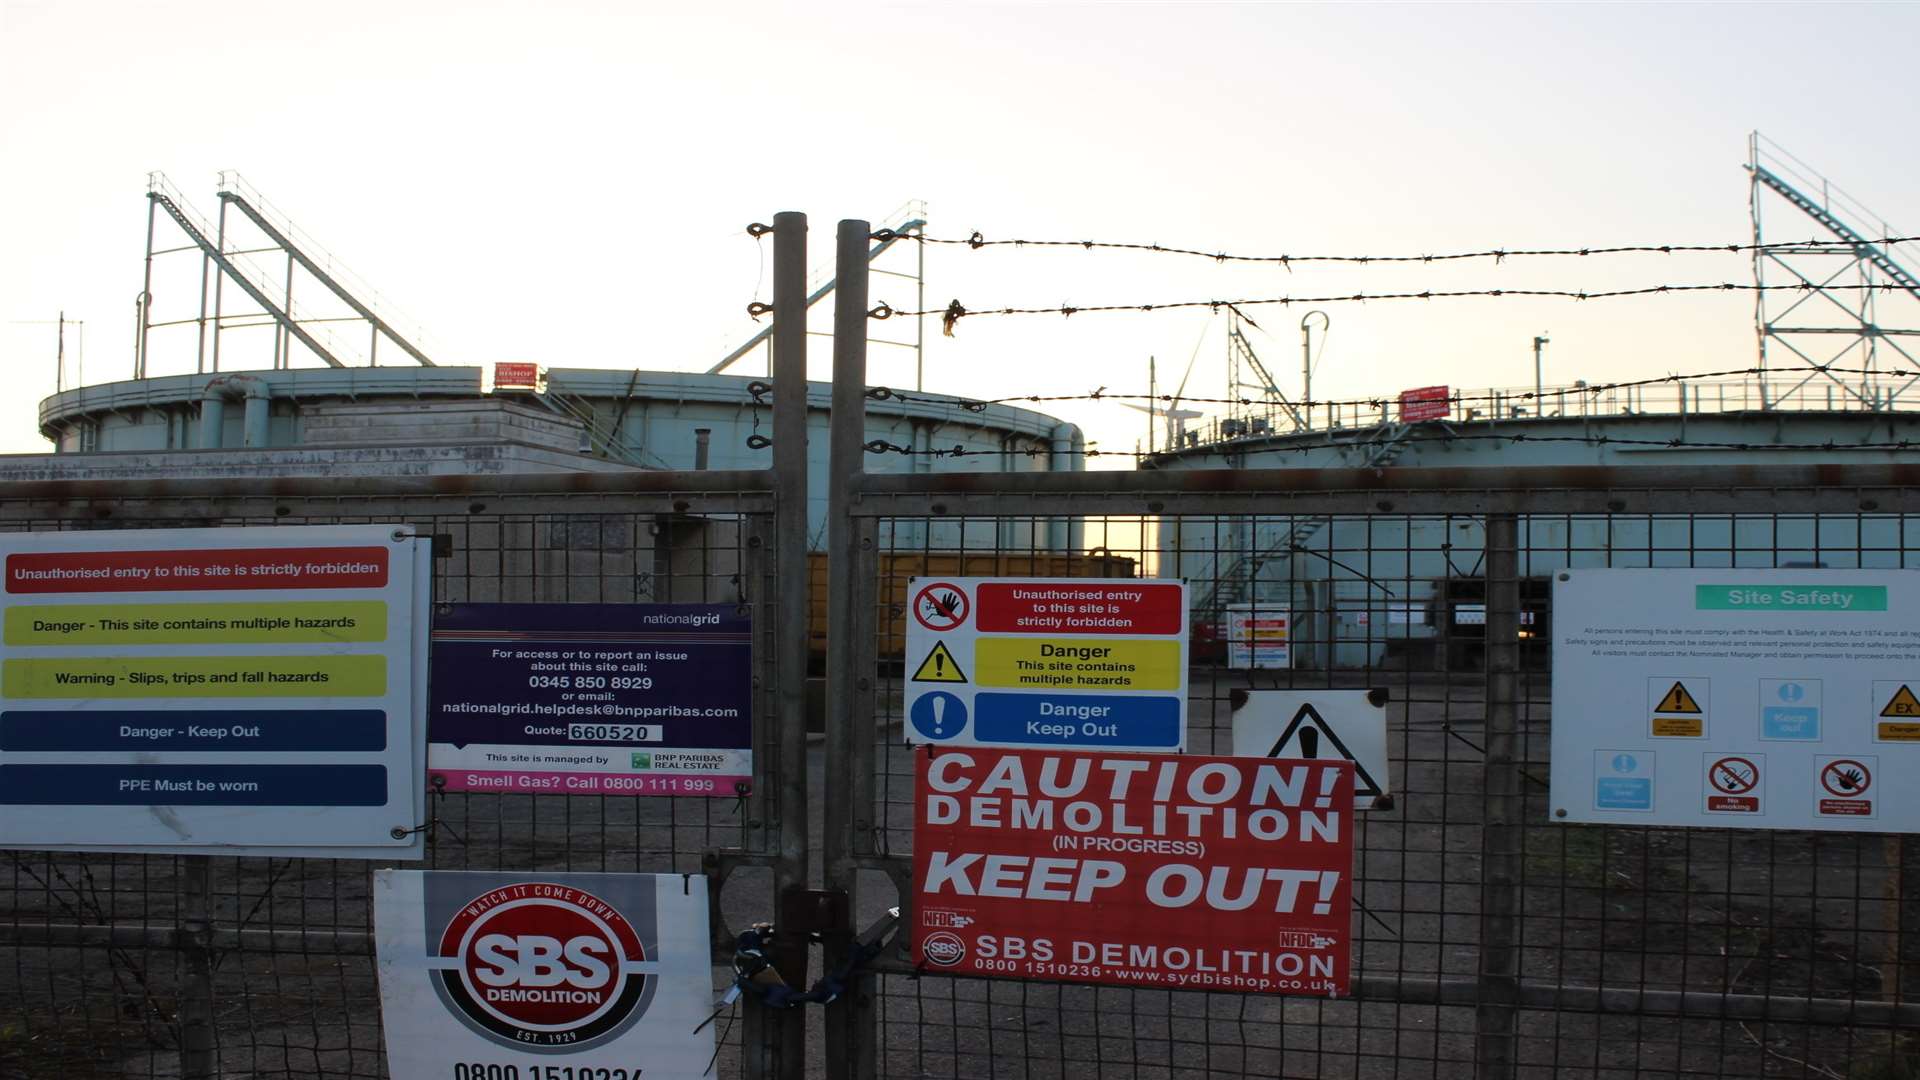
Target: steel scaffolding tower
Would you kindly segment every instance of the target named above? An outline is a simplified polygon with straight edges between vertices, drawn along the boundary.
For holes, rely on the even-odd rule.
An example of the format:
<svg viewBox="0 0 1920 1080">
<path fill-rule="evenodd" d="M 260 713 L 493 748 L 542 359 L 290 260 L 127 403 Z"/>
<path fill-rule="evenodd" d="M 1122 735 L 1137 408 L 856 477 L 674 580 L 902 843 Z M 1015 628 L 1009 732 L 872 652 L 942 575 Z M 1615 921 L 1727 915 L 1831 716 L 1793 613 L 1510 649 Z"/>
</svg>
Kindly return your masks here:
<svg viewBox="0 0 1920 1080">
<path fill-rule="evenodd" d="M 401 333 L 390 305 L 232 172 L 220 173 L 218 224 L 203 218 L 163 173 L 150 172 L 145 284 L 138 298 L 134 378 L 146 378 L 150 329 L 192 323 L 200 330 L 195 362 L 197 372 L 220 371 L 222 331 L 266 325 L 274 328 L 273 369 L 291 367 L 296 342 L 330 367 L 349 367 L 348 360 L 363 359 L 370 366 L 377 365 L 382 338 L 422 366 L 436 366 L 416 343 L 418 332 Z M 154 256 L 197 251 L 202 259 L 197 316 L 157 322 L 151 320 Z M 294 300 L 295 268 L 303 270 L 347 309 L 339 315 L 313 314 Z M 238 210 L 266 240 L 264 246 L 237 249 L 229 233 L 228 208 Z M 154 224 L 163 211 L 191 243 L 162 249 L 154 248 Z M 369 330 L 364 355 L 323 324 L 362 322 Z M 261 310 L 230 313 L 225 310 L 225 286 L 230 280 Z M 285 256 L 284 272 L 269 271 L 251 256 L 270 254 Z"/>
<path fill-rule="evenodd" d="M 1891 239 L 1899 235 L 1886 221 L 1784 149 L 1755 130 L 1749 140 L 1750 207 L 1753 231 L 1753 272 L 1756 285 L 1767 285 L 1769 271 L 1780 271 L 1806 289 L 1784 303 L 1763 289 L 1756 291 L 1755 316 L 1763 401 L 1776 400 L 1824 379 L 1869 409 L 1890 408 L 1902 394 L 1920 395 L 1919 378 L 1891 385 L 1872 376 L 1884 359 L 1893 371 L 1920 373 L 1920 345 L 1900 340 L 1920 336 L 1920 280 L 1901 264 L 1911 254 Z M 1763 205 L 1777 198 L 1813 220 L 1840 242 L 1767 244 L 1763 234 Z M 1848 379 L 1823 369 L 1840 365 L 1866 372 Z M 1774 365 L 1782 349 L 1801 364 Z M 1906 322 L 1906 328 L 1888 325 L 1889 320 Z"/>
</svg>

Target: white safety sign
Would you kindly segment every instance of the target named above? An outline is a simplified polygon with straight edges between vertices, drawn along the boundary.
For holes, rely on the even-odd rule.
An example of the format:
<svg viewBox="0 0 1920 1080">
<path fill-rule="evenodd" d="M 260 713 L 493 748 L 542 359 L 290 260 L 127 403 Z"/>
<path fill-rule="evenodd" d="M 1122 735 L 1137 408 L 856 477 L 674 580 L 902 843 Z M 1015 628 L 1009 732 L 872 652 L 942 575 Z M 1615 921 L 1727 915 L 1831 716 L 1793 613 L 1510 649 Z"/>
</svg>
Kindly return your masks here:
<svg viewBox="0 0 1920 1080">
<path fill-rule="evenodd" d="M 374 879 L 375 931 L 382 1013 L 390 1074 L 396 1080 L 529 1076 L 629 1080 L 690 1080 L 707 1075 L 713 1053 L 711 960 L 706 880 L 703 875 L 558 874 L 376 870 Z"/>
<path fill-rule="evenodd" d="M 1920 829 L 1920 788 L 1880 781 L 1920 769 L 1920 578 L 1909 571 L 1596 569 L 1561 572 L 1554 584 L 1551 799 L 1554 821 L 1908 832 Z"/>
<path fill-rule="evenodd" d="M 418 859 L 423 854 L 426 657 L 431 545 L 402 525 L 20 533 L 0 539 L 4 647 L 0 675 L 0 847 L 309 857 Z"/>
<path fill-rule="evenodd" d="M 1376 690 L 1261 691 L 1234 691 L 1232 695 L 1232 754 L 1237 757 L 1308 759 L 1343 759 L 1354 763 L 1354 809 L 1362 810 L 1391 807 L 1386 715 L 1387 692 Z"/>
<path fill-rule="evenodd" d="M 905 727 L 909 742 L 949 745 L 1176 751 L 1185 749 L 1188 645 L 1185 584 L 1149 579 L 1034 579 L 954 577 L 912 579 L 907 624 Z"/>
<path fill-rule="evenodd" d="M 1226 604 L 1221 610 L 1222 628 L 1226 650 L 1226 666 L 1237 669 L 1285 669 L 1291 666 L 1292 613 L 1285 608 L 1265 603 Z"/>
</svg>

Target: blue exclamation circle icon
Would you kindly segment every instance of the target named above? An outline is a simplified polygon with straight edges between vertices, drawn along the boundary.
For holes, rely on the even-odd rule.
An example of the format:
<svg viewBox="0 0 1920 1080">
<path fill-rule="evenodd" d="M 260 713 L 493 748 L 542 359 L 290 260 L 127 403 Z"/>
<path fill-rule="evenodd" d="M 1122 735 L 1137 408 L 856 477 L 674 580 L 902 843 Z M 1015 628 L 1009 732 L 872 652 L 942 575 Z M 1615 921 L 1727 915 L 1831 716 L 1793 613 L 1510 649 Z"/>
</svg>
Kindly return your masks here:
<svg viewBox="0 0 1920 1080">
<path fill-rule="evenodd" d="M 910 708 L 910 719 L 914 727 L 925 739 L 938 741 L 952 739 L 961 734 L 967 723 L 968 711 L 964 702 L 955 695 L 942 691 L 934 691 L 920 695 Z"/>
</svg>

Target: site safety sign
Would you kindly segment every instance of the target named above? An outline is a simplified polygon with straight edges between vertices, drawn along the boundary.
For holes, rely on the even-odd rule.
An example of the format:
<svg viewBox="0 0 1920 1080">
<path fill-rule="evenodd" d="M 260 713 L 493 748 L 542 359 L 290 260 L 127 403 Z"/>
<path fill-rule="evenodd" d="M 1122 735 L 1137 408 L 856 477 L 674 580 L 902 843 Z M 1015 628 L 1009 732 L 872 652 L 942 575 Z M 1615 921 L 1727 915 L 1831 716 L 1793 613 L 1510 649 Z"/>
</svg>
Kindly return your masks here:
<svg viewBox="0 0 1920 1080">
<path fill-rule="evenodd" d="M 917 757 L 912 957 L 925 971 L 1179 989 L 1341 996 L 1349 991 L 1354 772 L 1352 762 L 1025 749 L 924 747 Z"/>
<path fill-rule="evenodd" d="M 0 665 L 0 845 L 4 847 L 357 858 L 421 858 L 425 811 L 423 746 L 429 544 L 404 526 L 346 526 L 33 533 L 0 538 L 4 577 L 4 663 Z"/>
<path fill-rule="evenodd" d="M 1920 576 L 1909 571 L 1594 569 L 1561 572 L 1555 580 L 1551 792 L 1554 820 L 1753 828 L 1903 831 L 1920 830 L 1920 788 L 1884 781 L 1920 770 L 1920 629 Z"/>
<path fill-rule="evenodd" d="M 1188 642 L 1185 586 L 1181 582 L 1146 579 L 1017 579 L 956 577 L 914 579 L 909 587 L 905 709 L 908 741 L 948 745 L 1053 746 L 1138 750 L 1180 750 L 1185 748 Z"/>
<path fill-rule="evenodd" d="M 428 766 L 437 790 L 599 795 L 676 795 L 737 798 L 751 785 L 751 622 L 743 608 L 733 604 L 490 604 L 447 604 L 437 613 L 433 630 Z"/>
<path fill-rule="evenodd" d="M 389 1071 L 394 1080 L 546 1076 L 614 1080 L 691 1080 L 707 1075 L 713 1052 L 712 1001 L 707 883 L 704 875 L 558 874 L 376 870 L 374 878 L 375 938 Z"/>
</svg>

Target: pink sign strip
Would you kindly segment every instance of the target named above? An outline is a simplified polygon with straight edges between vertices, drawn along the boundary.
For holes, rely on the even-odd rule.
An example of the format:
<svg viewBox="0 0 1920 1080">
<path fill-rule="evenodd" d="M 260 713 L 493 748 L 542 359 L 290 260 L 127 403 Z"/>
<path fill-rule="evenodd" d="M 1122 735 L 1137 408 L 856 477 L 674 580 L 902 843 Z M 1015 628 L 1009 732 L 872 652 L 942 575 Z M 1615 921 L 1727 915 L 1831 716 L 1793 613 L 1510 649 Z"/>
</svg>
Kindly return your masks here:
<svg viewBox="0 0 1920 1080">
<path fill-rule="evenodd" d="M 540 772 L 451 769 L 435 772 L 446 780 L 442 790 L 450 792 L 491 792 L 533 794 L 681 795 L 704 796 L 744 794 L 751 789 L 750 775 L 616 774 L 572 772 Z"/>
</svg>

